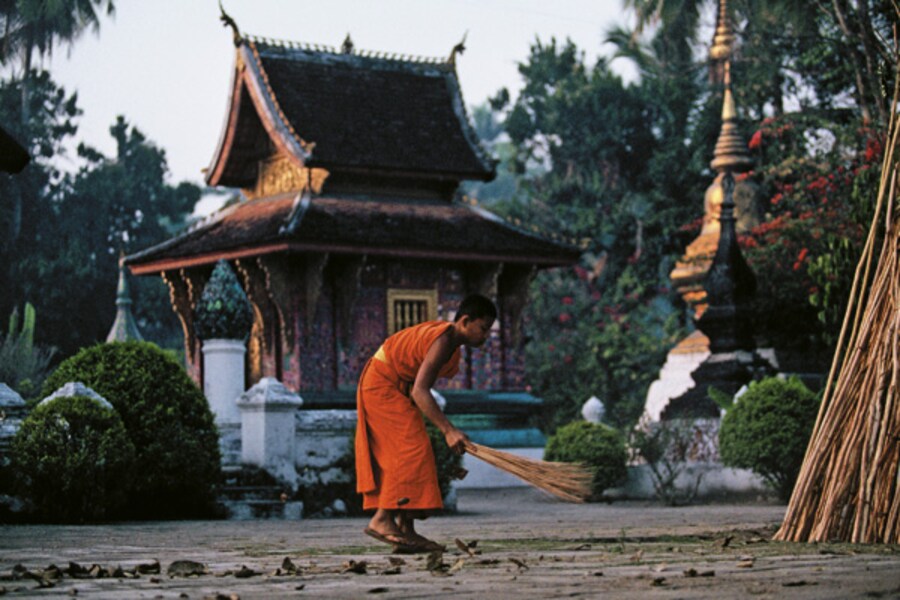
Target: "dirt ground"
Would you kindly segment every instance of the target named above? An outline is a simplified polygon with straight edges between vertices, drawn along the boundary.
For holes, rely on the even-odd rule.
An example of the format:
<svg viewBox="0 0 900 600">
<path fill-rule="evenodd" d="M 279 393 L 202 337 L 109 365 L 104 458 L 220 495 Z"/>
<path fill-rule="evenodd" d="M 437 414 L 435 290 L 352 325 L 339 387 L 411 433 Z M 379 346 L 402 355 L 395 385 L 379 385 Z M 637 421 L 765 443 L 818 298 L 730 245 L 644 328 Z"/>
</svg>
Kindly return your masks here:
<svg viewBox="0 0 900 600">
<path fill-rule="evenodd" d="M 900 598 L 900 546 L 865 546 L 841 544 L 791 544 L 771 542 L 785 507 L 769 504 L 717 504 L 670 508 L 650 503 L 562 504 L 530 489 L 462 490 L 459 496 L 459 514 L 429 519 L 419 530 L 449 546 L 443 555 L 396 556 L 363 533 L 365 518 L 311 519 L 300 521 L 201 521 L 134 523 L 93 526 L 0 526 L 0 594 L 10 598 L 249 598 L 567 598 Z M 180 575 L 168 575 L 175 561 L 194 561 L 200 565 L 182 562 Z M 187 575 L 193 569 L 203 569 L 203 574 Z"/>
</svg>

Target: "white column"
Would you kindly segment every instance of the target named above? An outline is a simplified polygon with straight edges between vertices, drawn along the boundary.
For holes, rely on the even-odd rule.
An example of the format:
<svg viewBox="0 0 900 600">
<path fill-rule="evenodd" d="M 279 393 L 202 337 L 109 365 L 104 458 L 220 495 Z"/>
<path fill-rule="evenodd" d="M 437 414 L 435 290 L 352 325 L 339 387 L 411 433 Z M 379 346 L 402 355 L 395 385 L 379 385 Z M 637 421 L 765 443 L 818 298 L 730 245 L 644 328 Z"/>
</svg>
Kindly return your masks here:
<svg viewBox="0 0 900 600">
<path fill-rule="evenodd" d="M 239 340 L 219 339 L 204 340 L 202 347 L 203 359 L 203 391 L 209 403 L 217 424 L 238 424 L 241 418 L 237 405 L 238 398 L 245 391 L 245 343 Z"/>
<path fill-rule="evenodd" d="M 304 403 L 299 395 L 290 391 L 275 378 L 268 377 L 261 380 L 241 396 L 237 404 L 241 413 L 241 433 L 242 451 L 241 458 L 243 463 L 261 467 L 280 480 L 295 488 L 297 481 L 297 473 L 295 465 L 296 411 Z"/>
</svg>

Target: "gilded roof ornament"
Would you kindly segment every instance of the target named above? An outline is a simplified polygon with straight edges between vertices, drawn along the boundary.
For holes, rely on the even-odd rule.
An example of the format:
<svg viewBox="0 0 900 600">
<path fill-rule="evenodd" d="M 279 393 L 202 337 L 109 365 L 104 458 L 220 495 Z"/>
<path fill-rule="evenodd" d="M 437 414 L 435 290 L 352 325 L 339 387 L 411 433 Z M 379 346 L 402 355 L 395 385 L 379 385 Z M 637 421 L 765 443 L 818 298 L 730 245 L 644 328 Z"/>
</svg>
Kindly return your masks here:
<svg viewBox="0 0 900 600">
<path fill-rule="evenodd" d="M 342 53 L 347 54 L 352 54 L 354 50 L 354 45 L 349 32 L 348 32 L 342 44 L 341 49 Z"/>
<path fill-rule="evenodd" d="M 221 0 L 219 0 L 220 16 L 220 20 L 224 26 L 231 27 L 233 35 L 233 40 L 235 47 L 240 47 L 243 42 L 243 39 L 236 23 L 232 17 L 226 13 L 222 4 Z"/>
<path fill-rule="evenodd" d="M 463 36 L 460 42 L 455 45 L 452 49 L 447 61 L 450 65 L 455 65 L 456 55 L 459 54 L 463 54 L 466 48 L 465 43 L 467 37 L 468 31 L 466 31 Z"/>
</svg>

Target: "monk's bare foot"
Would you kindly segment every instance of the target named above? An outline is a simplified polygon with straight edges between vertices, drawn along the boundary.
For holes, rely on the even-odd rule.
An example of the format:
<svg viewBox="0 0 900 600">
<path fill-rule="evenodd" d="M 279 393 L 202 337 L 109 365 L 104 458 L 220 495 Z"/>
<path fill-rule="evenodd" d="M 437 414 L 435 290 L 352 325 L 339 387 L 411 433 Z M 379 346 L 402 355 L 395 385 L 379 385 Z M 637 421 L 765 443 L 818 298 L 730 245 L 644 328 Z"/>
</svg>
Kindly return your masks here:
<svg viewBox="0 0 900 600">
<path fill-rule="evenodd" d="M 414 520 L 400 513 L 397 518 L 396 524 L 398 528 L 402 533 L 404 537 L 419 546 L 425 547 L 430 550 L 446 550 L 446 547 L 421 535 L 415 531 L 414 524 Z"/>
<path fill-rule="evenodd" d="M 370 521 L 364 532 L 368 535 L 387 543 L 396 544 L 402 544 L 408 542 L 404 533 L 395 521 L 394 514 L 387 510 L 379 509 Z"/>
</svg>

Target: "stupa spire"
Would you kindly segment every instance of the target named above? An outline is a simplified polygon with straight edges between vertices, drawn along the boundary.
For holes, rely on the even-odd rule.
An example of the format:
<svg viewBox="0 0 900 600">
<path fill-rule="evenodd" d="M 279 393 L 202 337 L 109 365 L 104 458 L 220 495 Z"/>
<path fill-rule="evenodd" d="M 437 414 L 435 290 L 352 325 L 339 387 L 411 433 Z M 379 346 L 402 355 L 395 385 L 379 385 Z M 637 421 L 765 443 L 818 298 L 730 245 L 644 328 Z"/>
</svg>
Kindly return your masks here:
<svg viewBox="0 0 900 600">
<path fill-rule="evenodd" d="M 111 329 L 105 342 L 143 341 L 143 338 L 131 311 L 131 300 L 126 268 L 124 264 L 124 256 L 120 256 L 119 265 L 119 275 L 116 300 L 117 313 Z"/>
</svg>

